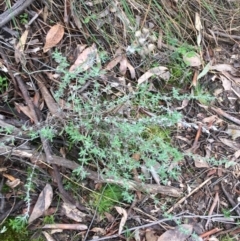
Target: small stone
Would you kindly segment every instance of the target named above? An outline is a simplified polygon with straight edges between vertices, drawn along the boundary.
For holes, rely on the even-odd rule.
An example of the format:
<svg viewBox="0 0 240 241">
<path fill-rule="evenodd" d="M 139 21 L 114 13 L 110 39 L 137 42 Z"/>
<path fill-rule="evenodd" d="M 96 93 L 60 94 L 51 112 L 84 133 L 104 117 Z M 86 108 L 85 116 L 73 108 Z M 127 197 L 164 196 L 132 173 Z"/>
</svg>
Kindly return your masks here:
<svg viewBox="0 0 240 241">
<path fill-rule="evenodd" d="M 135 36 L 136 38 L 140 38 L 141 34 L 142 34 L 140 30 L 139 30 L 135 32 Z"/>
<path fill-rule="evenodd" d="M 149 33 L 149 29 L 145 28 L 143 28 L 142 31 L 143 34 L 146 35 Z"/>
<path fill-rule="evenodd" d="M 157 47 L 153 44 L 149 44 L 148 47 L 149 52 L 151 52 Z"/>
<path fill-rule="evenodd" d="M 144 45 L 146 41 L 146 38 L 142 38 L 142 37 L 138 39 L 138 41 L 140 45 Z"/>
</svg>

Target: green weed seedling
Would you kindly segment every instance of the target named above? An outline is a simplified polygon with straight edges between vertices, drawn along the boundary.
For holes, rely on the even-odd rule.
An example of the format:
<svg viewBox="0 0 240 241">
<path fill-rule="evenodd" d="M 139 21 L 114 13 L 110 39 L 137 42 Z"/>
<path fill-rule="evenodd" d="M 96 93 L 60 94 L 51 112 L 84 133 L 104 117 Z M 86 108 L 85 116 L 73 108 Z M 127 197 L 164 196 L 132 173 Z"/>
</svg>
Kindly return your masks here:
<svg viewBox="0 0 240 241">
<path fill-rule="evenodd" d="M 27 230 L 27 218 L 26 220 L 25 216 L 16 216 L 18 217 L 7 219 L 3 228 L 4 228 L 4 232 L 1 233 L 1 240 L 8 241 L 24 241 L 29 239 L 29 234 Z"/>
<path fill-rule="evenodd" d="M 27 222 L 24 216 L 18 216 L 18 217 L 11 219 L 7 219 L 5 223 L 5 226 L 1 229 L 5 232 L 0 232 L 0 239 L 4 241 L 24 241 L 28 240 L 35 241 L 42 241 L 46 240 L 41 237 L 33 239 L 32 236 L 32 235 L 27 229 Z"/>
<path fill-rule="evenodd" d="M 27 24 L 28 22 L 28 14 L 26 13 L 24 13 L 20 15 L 20 22 L 23 24 Z"/>
<path fill-rule="evenodd" d="M 55 219 L 53 215 L 48 215 L 50 216 L 45 216 L 43 220 L 43 224 L 45 225 L 46 224 L 54 224 L 55 223 Z"/>
<path fill-rule="evenodd" d="M 6 92 L 6 90 L 8 86 L 7 78 L 5 76 L 1 76 L 0 74 L 0 93 L 3 93 L 5 90 Z"/>
<path fill-rule="evenodd" d="M 226 209 L 222 209 L 223 214 L 225 218 L 229 218 L 231 215 L 231 210 Z"/>
<path fill-rule="evenodd" d="M 221 241 L 237 241 L 238 239 L 230 236 L 230 235 L 227 234 L 227 235 L 221 237 L 220 240 Z"/>
</svg>

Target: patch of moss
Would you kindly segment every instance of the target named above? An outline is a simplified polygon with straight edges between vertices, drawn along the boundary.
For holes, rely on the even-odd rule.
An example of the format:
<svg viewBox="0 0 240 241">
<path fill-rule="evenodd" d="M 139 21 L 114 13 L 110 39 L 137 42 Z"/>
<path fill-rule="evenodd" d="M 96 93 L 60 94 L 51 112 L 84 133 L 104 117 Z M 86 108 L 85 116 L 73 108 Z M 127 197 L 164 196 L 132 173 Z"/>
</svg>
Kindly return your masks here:
<svg viewBox="0 0 240 241">
<path fill-rule="evenodd" d="M 28 231 L 25 229 L 24 229 L 20 232 L 17 231 L 12 229 L 11 226 L 7 225 L 5 225 L 7 229 L 4 233 L 1 234 L 1 240 L 8 241 L 25 241 L 30 239 L 30 237 Z"/>
<path fill-rule="evenodd" d="M 144 136 L 143 137 L 150 140 L 151 139 L 158 137 L 167 142 L 170 142 L 171 138 L 170 137 L 170 130 L 165 128 L 163 128 L 157 125 L 153 125 L 149 127 L 148 127 L 144 133 L 143 134 Z"/>
<path fill-rule="evenodd" d="M 124 190 L 120 187 L 116 185 L 110 184 L 108 184 L 102 188 L 99 193 L 92 193 L 90 196 L 92 208 L 96 209 L 99 214 L 103 214 L 105 212 L 109 212 L 116 204 L 116 202 L 121 202 L 123 199 L 122 195 L 123 191 Z"/>
</svg>

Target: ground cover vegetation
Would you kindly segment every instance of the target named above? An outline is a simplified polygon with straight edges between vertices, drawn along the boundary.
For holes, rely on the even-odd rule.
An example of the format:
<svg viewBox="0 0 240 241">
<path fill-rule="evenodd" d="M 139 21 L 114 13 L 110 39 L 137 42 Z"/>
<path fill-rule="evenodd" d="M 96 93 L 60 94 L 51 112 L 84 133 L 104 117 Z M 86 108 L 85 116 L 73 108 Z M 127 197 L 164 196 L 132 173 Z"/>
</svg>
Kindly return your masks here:
<svg viewBox="0 0 240 241">
<path fill-rule="evenodd" d="M 239 115 L 240 37 L 239 33 L 240 1 L 215 0 L 185 1 L 147 0 L 143 1 L 121 0 L 117 1 L 101 0 L 93 1 L 71 0 L 38 1 L 30 0 L 4 0 L 0 5 L 0 177 L 0 234 L 1 240 L 148 240 L 173 240 L 177 241 L 192 240 L 239 240 L 239 224 L 240 210 L 238 206 L 239 198 Z"/>
</svg>

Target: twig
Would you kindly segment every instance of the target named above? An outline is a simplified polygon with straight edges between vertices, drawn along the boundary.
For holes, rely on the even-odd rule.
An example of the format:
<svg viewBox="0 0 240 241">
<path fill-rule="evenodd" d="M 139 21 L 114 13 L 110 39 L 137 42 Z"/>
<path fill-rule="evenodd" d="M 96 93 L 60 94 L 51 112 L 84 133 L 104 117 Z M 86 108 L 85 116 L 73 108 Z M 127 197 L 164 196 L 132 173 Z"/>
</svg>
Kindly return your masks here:
<svg viewBox="0 0 240 241">
<path fill-rule="evenodd" d="M 145 193 L 155 193 L 153 194 L 159 193 L 170 196 L 175 197 L 179 197 L 182 193 L 180 189 L 168 186 L 163 186 L 155 184 L 148 184 L 138 183 L 135 181 L 129 181 L 129 189 L 137 191 L 135 190 L 141 191 Z M 0 153 L 2 154 L 11 152 L 11 155 L 15 156 L 28 158 L 32 160 L 33 162 L 38 161 L 44 163 L 48 163 L 46 155 L 38 153 L 33 150 L 23 150 L 15 148 L 14 150 L 13 148 L 6 146 L 0 146 Z M 55 155 L 51 155 L 51 164 L 57 164 L 55 165 L 66 167 L 72 170 L 73 170 L 79 167 L 80 165 L 75 162 L 66 159 Z M 124 185 L 124 181 L 117 181 L 113 179 L 106 179 L 98 174 L 98 173 L 86 168 L 84 170 L 87 174 L 87 178 L 88 178 L 95 181 L 96 182 L 106 182 L 116 184 L 123 186 Z"/>
<path fill-rule="evenodd" d="M 72 203 L 80 210 L 86 210 L 84 206 L 77 203 L 64 189 L 62 184 L 61 177 L 57 166 L 58 165 L 53 163 L 53 158 L 51 149 L 47 139 L 40 133 L 40 136 L 45 154 L 46 156 L 46 160 L 48 164 L 52 165 L 59 190 L 63 197 L 71 203 Z M 20 89 L 26 102 L 28 105 L 32 114 L 34 122 L 36 125 L 38 127 L 40 123 L 38 117 L 37 117 L 34 105 L 28 94 L 27 90 L 20 76 L 16 76 L 17 81 Z"/>
<path fill-rule="evenodd" d="M 229 202 L 233 208 L 236 208 L 234 209 L 236 213 L 240 216 L 240 210 L 239 206 L 238 208 L 236 204 L 229 193 L 228 193 L 224 187 L 223 183 L 221 181 L 221 186 L 224 194 Z"/>
<path fill-rule="evenodd" d="M 223 229 L 217 228 L 215 228 L 211 230 L 204 233 L 199 236 L 202 238 L 204 238 L 219 232 Z"/>
<path fill-rule="evenodd" d="M 210 177 L 210 178 L 206 180 L 196 188 L 192 191 L 186 196 L 181 199 L 172 207 L 166 212 L 169 213 L 173 211 L 173 209 L 177 207 L 182 203 L 189 197 L 194 193 L 201 188 L 213 178 L 214 177 Z"/>
<path fill-rule="evenodd" d="M 198 126 L 198 130 L 196 135 L 195 138 L 194 142 L 191 148 L 192 151 L 195 152 L 198 146 L 198 141 L 200 137 L 202 132 L 202 127 L 200 123 Z"/>
<path fill-rule="evenodd" d="M 233 35 L 225 33 L 224 33 L 217 31 L 213 31 L 214 33 L 215 34 L 219 36 L 221 36 L 236 40 L 240 40 L 240 36 L 238 35 Z"/>
<path fill-rule="evenodd" d="M 211 109 L 215 111 L 218 115 L 220 115 L 233 122 L 239 125 L 240 125 L 240 120 L 228 114 L 219 108 L 217 108 L 211 107 Z"/>
<path fill-rule="evenodd" d="M 223 215 L 213 215 L 209 217 L 210 216 L 193 215 L 183 215 L 181 214 L 176 217 L 168 218 L 167 218 L 155 221 L 154 222 L 139 226 L 133 227 L 134 228 L 127 229 L 120 234 L 123 234 L 127 232 L 134 231 L 138 229 L 141 229 L 153 226 L 154 225 L 169 221 L 182 219 L 184 218 L 188 219 L 189 218 L 197 218 L 204 219 L 211 218 L 209 219 L 216 217 L 223 217 Z M 120 236 L 118 235 L 111 235 L 113 236 L 109 236 L 96 239 L 88 240 L 89 241 L 99 241 L 108 239 L 109 240 L 113 240 L 113 238 L 117 238 Z"/>
<path fill-rule="evenodd" d="M 39 73 L 39 75 L 35 76 L 35 78 L 37 81 L 39 88 L 47 106 L 52 115 L 58 117 L 58 118 L 62 118 L 62 112 L 60 106 L 55 102 L 53 98 L 50 94 L 42 79 L 42 77 Z"/>
<path fill-rule="evenodd" d="M 13 206 L 8 210 L 4 213 L 0 215 L 0 221 L 5 220 L 6 220 L 7 217 L 13 212 L 17 210 L 18 212 L 20 208 L 20 207 L 24 205 L 25 203 L 25 201 L 24 200 L 20 200 L 16 205 L 14 200 L 14 202 Z M 3 223 L 0 223 L 1 226 L 4 222 L 1 222 Z"/>
<path fill-rule="evenodd" d="M 142 28 L 143 28 L 146 21 L 147 16 L 150 10 L 151 5 L 152 1 L 153 0 L 150 0 L 148 6 L 148 7 L 145 14 L 141 27 Z"/>
<path fill-rule="evenodd" d="M 2 27 L 16 16 L 20 14 L 26 8 L 32 3 L 35 1 L 33 0 L 19 0 L 9 9 L 5 11 L 5 12 L 0 15 L 0 28 Z"/>
<path fill-rule="evenodd" d="M 218 202 L 219 204 L 219 196 L 218 192 L 216 192 L 214 200 L 208 214 L 209 216 L 212 215 L 213 211 L 217 204 Z M 208 225 L 210 221 L 210 219 L 208 219 L 205 225 L 205 229 L 208 229 Z"/>
</svg>

